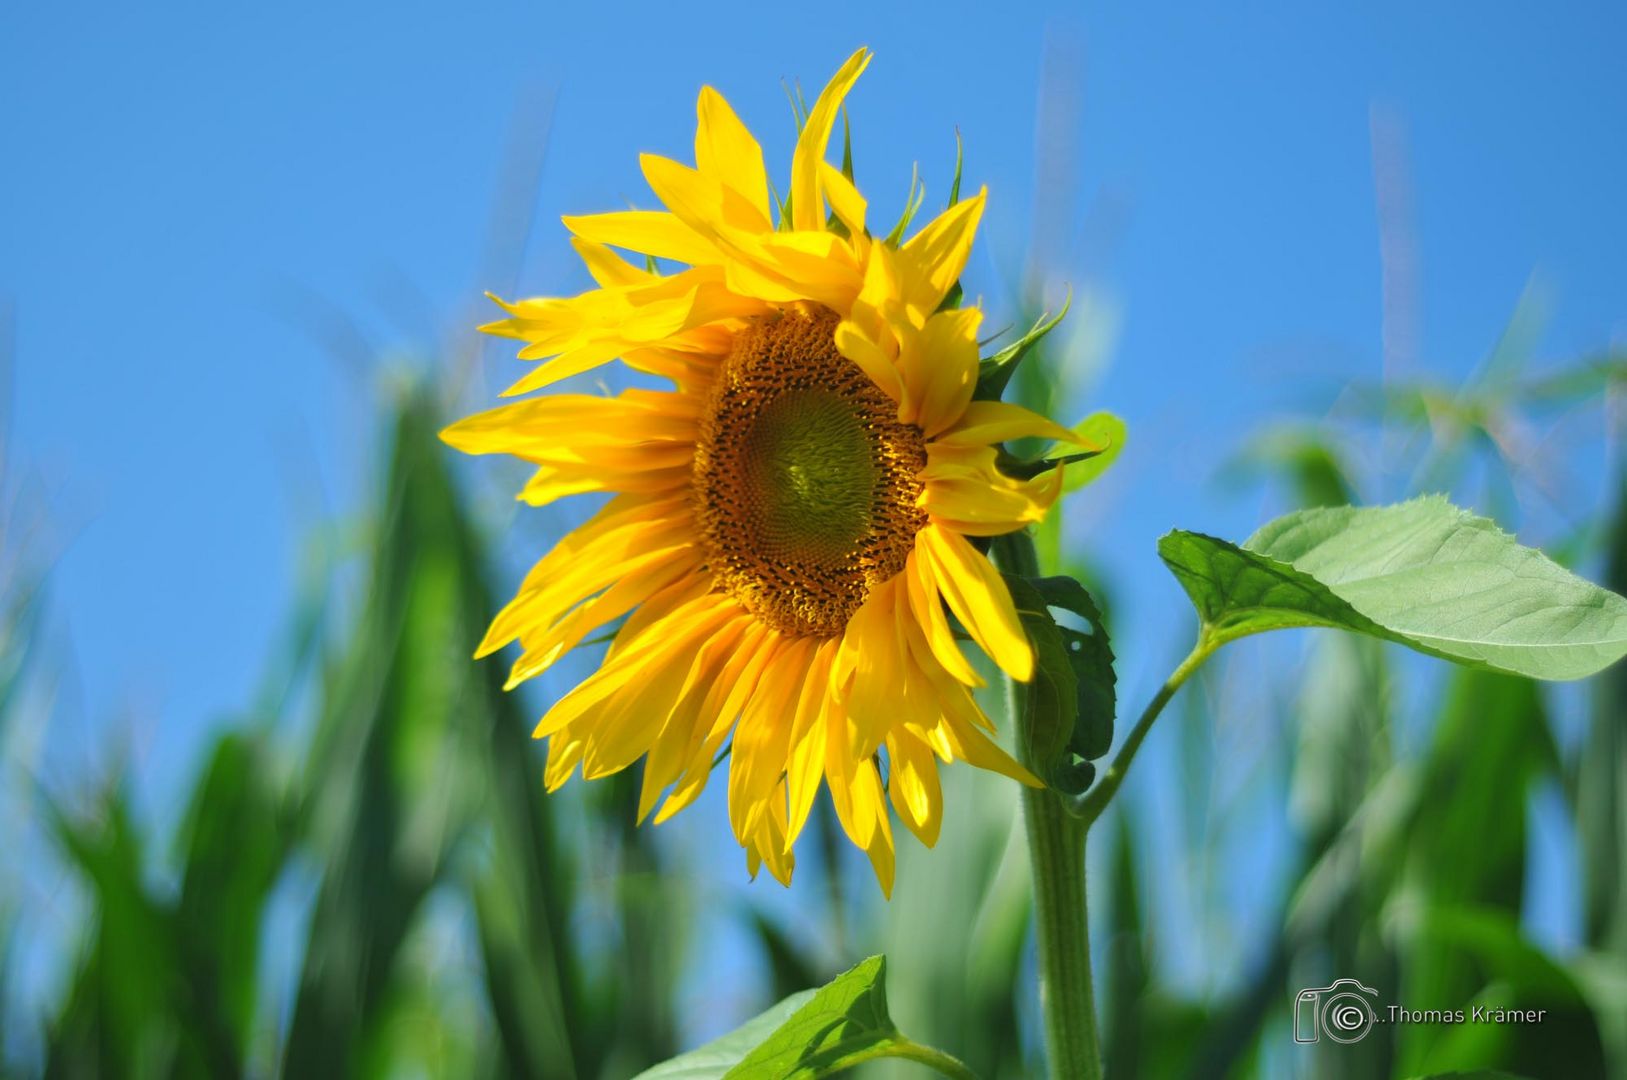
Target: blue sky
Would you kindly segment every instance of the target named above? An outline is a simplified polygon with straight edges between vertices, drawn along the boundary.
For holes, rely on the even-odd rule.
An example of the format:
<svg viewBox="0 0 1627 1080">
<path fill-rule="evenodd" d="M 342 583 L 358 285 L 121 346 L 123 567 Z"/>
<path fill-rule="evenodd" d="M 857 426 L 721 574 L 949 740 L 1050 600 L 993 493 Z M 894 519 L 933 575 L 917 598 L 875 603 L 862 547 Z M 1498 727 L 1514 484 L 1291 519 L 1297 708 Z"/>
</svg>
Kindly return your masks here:
<svg viewBox="0 0 1627 1080">
<path fill-rule="evenodd" d="M 72 662 L 47 741 L 51 769 L 72 772 L 119 732 L 153 805 L 191 770 L 204 732 L 247 703 L 291 607 L 300 550 L 316 523 L 351 510 L 370 477 L 377 370 L 359 372 L 332 347 L 345 320 L 373 347 L 405 356 L 474 349 L 483 289 L 545 295 L 584 288 L 557 216 L 651 201 L 636 171 L 639 150 L 689 157 L 698 86 L 716 84 L 763 140 L 774 173 L 783 178 L 793 131 L 779 80 L 799 78 L 811 93 L 859 43 L 878 53 L 850 102 L 859 179 L 881 218 L 895 213 L 917 160 L 934 206 L 945 192 L 957 128 L 965 139 L 967 180 L 991 188 L 984 243 L 967 280 L 1003 325 L 1025 257 L 1084 293 L 1082 338 L 1105 365 L 1083 384 L 1075 408 L 1111 407 L 1129 420 L 1133 443 L 1112 479 L 1069 511 L 1107 566 L 1124 608 L 1121 681 L 1136 700 L 1161 678 L 1185 615 L 1152 550 L 1156 536 L 1175 525 L 1243 537 L 1272 507 L 1259 493 L 1216 487 L 1212 473 L 1251 423 L 1323 410 L 1343 383 L 1380 376 L 1385 322 L 1375 151 L 1399 221 L 1390 264 L 1396 363 L 1461 378 L 1487 350 L 1533 279 L 1550 301 L 1540 355 L 1562 359 L 1619 340 L 1627 326 L 1626 83 L 1621 76 L 1627 12 L 1621 5 L 1381 4 L 1001 5 L 441 5 L 375 2 L 327 5 L 7 5 L 0 18 L 0 298 L 15 314 L 13 461 L 40 478 L 57 550 L 50 625 Z M 547 137 L 540 183 L 519 202 L 537 221 L 518 275 L 497 280 L 487 241 L 506 150 L 516 131 L 531 148 Z M 506 382 L 514 365 L 500 343 L 479 353 L 487 392 Z M 1597 459 L 1576 481 L 1577 498 L 1598 498 Z M 1048 131 L 1035 134 L 1043 80 Z M 1034 198 L 1039 161 L 1051 194 Z"/>
</svg>

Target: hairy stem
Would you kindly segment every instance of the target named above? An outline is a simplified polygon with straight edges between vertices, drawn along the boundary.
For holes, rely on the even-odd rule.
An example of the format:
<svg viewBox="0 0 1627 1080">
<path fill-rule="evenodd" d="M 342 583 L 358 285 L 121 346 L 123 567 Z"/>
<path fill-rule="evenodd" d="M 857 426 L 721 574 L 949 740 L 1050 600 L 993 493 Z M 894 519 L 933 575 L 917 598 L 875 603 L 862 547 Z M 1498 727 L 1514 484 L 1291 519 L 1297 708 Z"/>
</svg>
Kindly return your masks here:
<svg viewBox="0 0 1627 1080">
<path fill-rule="evenodd" d="M 1025 824 L 1033 875 L 1036 927 L 1036 949 L 1040 978 L 1040 995 L 1047 1041 L 1049 1075 L 1058 1080 L 1096 1080 L 1102 1075 L 1090 958 L 1085 871 L 1085 822 L 1069 813 L 1058 795 L 1049 789 L 1024 789 L 1022 794 Z"/>
<path fill-rule="evenodd" d="M 1022 794 L 1023 814 L 1032 870 L 1035 911 L 1036 952 L 1049 1075 L 1054 1080 L 1099 1080 L 1102 1074 L 1090 959 L 1085 872 L 1086 823 L 1069 811 L 1056 791 L 1024 787 Z M 1031 537 L 1022 533 L 999 538 L 993 554 L 1006 572 L 1026 577 L 1038 576 L 1037 558 Z M 1009 708 L 1016 728 L 1016 744 L 1024 764 L 1038 775 L 1045 775 L 1044 767 L 1030 758 L 1028 686 L 1007 679 Z"/>
</svg>

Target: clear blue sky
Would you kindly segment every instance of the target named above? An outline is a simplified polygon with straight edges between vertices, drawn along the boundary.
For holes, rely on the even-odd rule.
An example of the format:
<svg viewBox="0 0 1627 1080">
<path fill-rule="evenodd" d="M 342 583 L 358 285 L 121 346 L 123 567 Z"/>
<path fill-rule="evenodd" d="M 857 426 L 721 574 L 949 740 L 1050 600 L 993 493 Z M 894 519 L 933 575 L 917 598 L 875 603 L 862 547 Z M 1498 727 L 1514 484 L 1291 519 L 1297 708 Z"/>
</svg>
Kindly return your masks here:
<svg viewBox="0 0 1627 1080">
<path fill-rule="evenodd" d="M 859 178 L 882 217 L 895 213 L 916 160 L 935 204 L 943 198 L 957 126 L 966 141 L 968 182 L 991 187 L 984 246 L 968 277 L 999 325 L 1011 310 L 1009 284 L 1035 236 L 1049 274 L 1094 296 L 1108 367 L 1078 408 L 1110 407 L 1129 419 L 1133 446 L 1112 480 L 1072 512 L 1093 534 L 1134 617 L 1121 628 L 1124 686 L 1139 699 L 1168 658 L 1180 601 L 1152 555 L 1155 537 L 1174 524 L 1246 536 L 1265 508 L 1209 482 L 1247 424 L 1330 400 L 1334 387 L 1381 371 L 1382 281 L 1373 152 L 1374 110 L 1407 211 L 1416 272 L 1402 281 L 1417 332 L 1401 336 L 1414 365 L 1459 377 L 1489 348 L 1534 273 L 1553 300 L 1543 354 L 1563 357 L 1619 339 L 1627 325 L 1626 8 L 1619 4 L 1199 4 L 1155 13 L 1145 5 L 928 4 L 913 9 L 872 2 L 813 6 L 648 4 L 7 5 L 0 14 L 0 298 L 16 312 L 14 457 L 43 478 L 62 551 L 52 581 L 53 631 L 74 657 L 50 756 L 67 769 L 109 732 L 134 730 L 136 767 L 149 798 L 189 773 L 205 730 L 248 701 L 290 608 L 299 547 L 317 520 L 349 510 L 368 481 L 371 391 L 310 327 L 339 311 L 384 349 L 471 343 L 481 289 L 514 290 L 482 267 L 501 165 L 516 113 L 552 121 L 519 292 L 544 295 L 583 287 L 557 216 L 650 201 L 637 172 L 638 150 L 689 156 L 697 88 L 715 83 L 759 134 L 783 178 L 792 134 L 781 77 L 815 88 L 860 43 L 878 54 L 850 102 Z M 1053 138 L 1035 139 L 1045 56 L 1053 82 Z M 1038 141 L 1064 187 L 1035 208 Z M 508 370 L 502 348 L 484 353 L 494 386 Z"/>
</svg>

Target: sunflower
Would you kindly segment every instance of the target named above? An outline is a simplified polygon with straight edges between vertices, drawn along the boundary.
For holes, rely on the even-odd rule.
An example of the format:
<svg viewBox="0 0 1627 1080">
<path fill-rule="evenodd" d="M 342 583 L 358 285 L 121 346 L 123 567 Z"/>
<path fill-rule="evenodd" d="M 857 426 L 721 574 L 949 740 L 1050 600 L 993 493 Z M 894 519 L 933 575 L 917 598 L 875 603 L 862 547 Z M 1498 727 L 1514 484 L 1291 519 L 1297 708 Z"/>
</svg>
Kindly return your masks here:
<svg viewBox="0 0 1627 1080">
<path fill-rule="evenodd" d="M 792 876 L 793 846 L 823 783 L 847 835 L 868 855 L 884 892 L 892 890 L 894 843 L 890 811 L 928 847 L 936 842 L 943 814 L 937 763 L 962 760 L 1034 785 L 1039 782 L 990 738 L 994 728 L 970 693 L 983 682 L 959 642 L 968 639 L 1014 680 L 1030 680 L 1036 662 L 1007 587 L 975 541 L 1037 523 L 1061 492 L 1061 468 L 1021 479 L 1000 471 L 998 443 L 1027 436 L 1078 442 L 1071 432 L 1014 404 L 977 399 L 979 308 L 954 305 L 987 192 L 954 203 L 904 243 L 868 231 L 865 202 L 848 176 L 825 161 L 835 119 L 871 54 L 862 48 L 842 66 L 801 121 L 786 200 L 774 207 L 760 146 L 716 90 L 700 91 L 694 168 L 652 154 L 640 157 L 644 176 L 664 207 L 564 218 L 597 289 L 575 297 L 499 302 L 509 316 L 482 329 L 525 342 L 519 358 L 543 361 L 505 394 L 524 395 L 615 360 L 671 383 L 673 389 L 534 396 L 457 422 L 442 437 L 463 452 L 512 454 L 537 467 L 518 497 L 536 506 L 576 493 L 609 493 L 607 503 L 538 562 L 492 625 L 476 656 L 521 643 L 509 687 L 540 674 L 610 621 L 622 619 L 599 669 L 547 711 L 534 733 L 550 740 L 544 782 L 554 791 L 578 769 L 591 780 L 645 759 L 638 817 L 663 821 L 696 800 L 726 746 L 729 818 L 753 876 L 764 863 L 782 883 Z M 656 258 L 686 265 L 679 272 L 655 273 Z M 643 253 L 648 270 L 613 250 Z"/>
</svg>

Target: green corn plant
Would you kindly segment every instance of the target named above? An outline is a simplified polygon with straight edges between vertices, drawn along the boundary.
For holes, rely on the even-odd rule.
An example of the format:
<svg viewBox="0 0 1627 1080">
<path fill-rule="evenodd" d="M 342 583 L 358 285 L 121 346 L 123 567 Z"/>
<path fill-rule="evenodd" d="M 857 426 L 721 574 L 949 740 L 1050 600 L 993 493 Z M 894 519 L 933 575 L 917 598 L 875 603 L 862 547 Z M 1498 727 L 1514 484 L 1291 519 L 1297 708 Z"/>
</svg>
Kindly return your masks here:
<svg viewBox="0 0 1627 1080">
<path fill-rule="evenodd" d="M 84 950 L 47 1034 L 44 1073 L 68 1077 L 381 1075 L 406 1070 L 500 1076 L 615 1077 L 673 1049 L 672 994 L 684 911 L 666 906 L 683 886 L 665 878 L 632 823 L 636 792 L 611 785 L 577 808 L 545 799 L 524 700 L 504 692 L 496 669 L 467 663 L 492 606 L 484 581 L 488 558 L 467 504 L 434 440 L 439 421 L 433 393 L 420 389 L 402 396 L 387 432 L 384 478 L 362 549 L 361 606 L 351 622 L 334 625 L 332 534 L 323 535 L 286 643 L 272 659 L 250 723 L 222 734 L 197 779 L 176 845 L 177 889 L 160 887 L 161 865 L 117 782 L 93 799 L 89 813 L 45 804 L 64 858 L 86 893 L 91 918 Z M 259 964 L 268 904 L 280 881 L 316 869 L 316 883 L 290 1015 L 281 1023 Z M 616 958 L 580 940 L 571 923 L 592 897 L 560 813 L 587 813 L 617 849 L 594 854 L 616 865 L 617 933 L 636 946 Z M 424 969 L 422 941 L 435 897 L 443 897 L 469 929 L 477 960 L 463 973 Z M 304 747 L 279 747 L 282 719 L 312 680 L 316 722 Z M 462 998 L 446 998 L 446 984 L 470 982 Z"/>
</svg>

